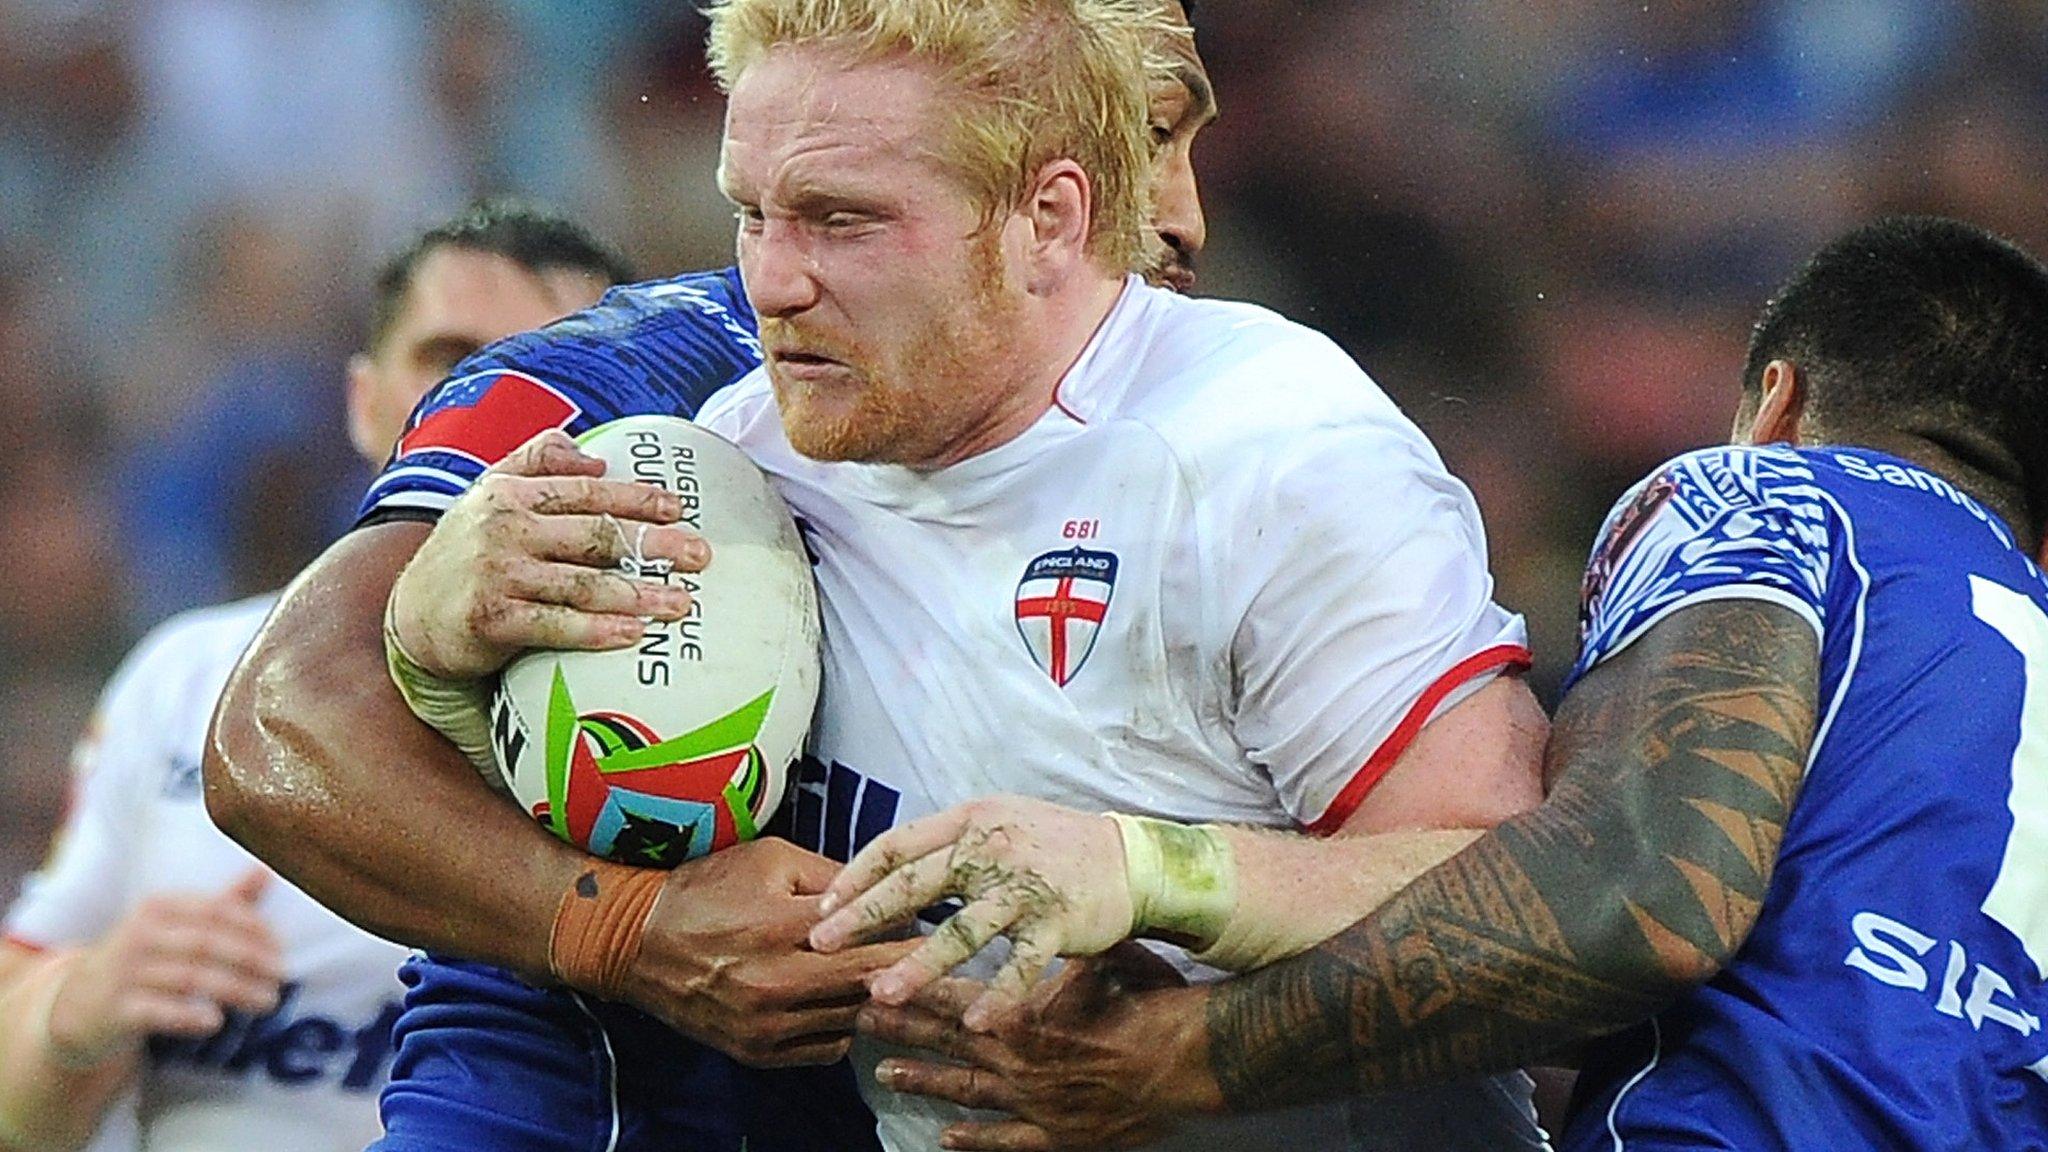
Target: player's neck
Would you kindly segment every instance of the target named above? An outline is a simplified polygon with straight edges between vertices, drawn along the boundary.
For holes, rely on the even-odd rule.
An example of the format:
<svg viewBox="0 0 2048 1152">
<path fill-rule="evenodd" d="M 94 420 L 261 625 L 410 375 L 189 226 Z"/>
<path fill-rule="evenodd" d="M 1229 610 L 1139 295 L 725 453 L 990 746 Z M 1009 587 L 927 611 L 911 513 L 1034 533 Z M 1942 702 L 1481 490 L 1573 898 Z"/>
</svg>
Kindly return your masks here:
<svg viewBox="0 0 2048 1152">
<path fill-rule="evenodd" d="M 948 467 L 1008 444 L 1037 423 L 1055 404 L 1059 386 L 1083 355 L 1121 298 L 1126 281 L 1120 276 L 1112 279 L 1090 276 L 1076 282 L 1058 297 L 1043 301 L 1022 324 L 1014 357 L 1019 376 L 1005 400 L 934 459 L 912 465 L 926 471 Z"/>
<path fill-rule="evenodd" d="M 1903 458 L 1944 478 L 2005 522 L 2019 547 L 2030 554 L 2038 553 L 2041 541 L 2040 526 L 2032 521 L 2020 479 L 2021 469 L 2017 460 L 1986 436 L 1937 428 L 1862 435 L 1843 438 L 1845 442 L 1860 444 Z"/>
</svg>

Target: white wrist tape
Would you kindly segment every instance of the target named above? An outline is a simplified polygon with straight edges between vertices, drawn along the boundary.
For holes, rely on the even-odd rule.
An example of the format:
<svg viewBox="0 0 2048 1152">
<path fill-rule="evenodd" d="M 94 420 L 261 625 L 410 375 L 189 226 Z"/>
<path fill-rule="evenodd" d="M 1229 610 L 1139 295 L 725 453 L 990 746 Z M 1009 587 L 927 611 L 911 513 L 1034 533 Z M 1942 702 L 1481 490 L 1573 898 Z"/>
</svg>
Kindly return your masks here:
<svg viewBox="0 0 2048 1152">
<path fill-rule="evenodd" d="M 1235 858 L 1231 847 L 1218 827 L 1207 825 L 1192 826 L 1135 815 L 1110 813 L 1121 833 L 1133 913 L 1132 934 L 1165 933 L 1187 938 L 1206 948 L 1224 931 L 1237 905 Z"/>
<path fill-rule="evenodd" d="M 442 678 L 426 670 L 405 651 L 397 636 L 391 603 L 387 601 L 382 633 L 390 678 L 412 712 L 455 745 L 487 780 L 496 783 L 500 778 L 491 748 L 489 710 L 492 691 L 488 679 L 462 680 Z"/>
<path fill-rule="evenodd" d="M 1190 958 L 1202 964 L 1232 972 L 1244 972 L 1263 967 L 1308 950 L 1327 939 L 1333 932 L 1319 921 L 1242 915 L 1233 915 L 1207 948 L 1190 953 Z"/>
</svg>

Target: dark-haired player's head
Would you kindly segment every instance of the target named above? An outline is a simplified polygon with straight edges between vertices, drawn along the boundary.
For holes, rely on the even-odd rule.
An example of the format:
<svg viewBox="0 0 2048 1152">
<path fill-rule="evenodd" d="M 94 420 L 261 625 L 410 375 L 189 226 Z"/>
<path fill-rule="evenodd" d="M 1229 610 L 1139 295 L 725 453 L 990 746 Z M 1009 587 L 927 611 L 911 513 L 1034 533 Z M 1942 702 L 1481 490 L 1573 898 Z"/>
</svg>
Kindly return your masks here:
<svg viewBox="0 0 2048 1152">
<path fill-rule="evenodd" d="M 1833 241 L 1807 262 L 1765 308 L 1753 334 L 1743 379 L 1744 395 L 1735 430 L 1738 442 L 1781 440 L 1862 444 L 1936 464 L 1995 506 L 2024 538 L 2035 538 L 2048 514 L 2048 268 L 2011 243 L 1971 225 L 1934 217 L 1900 217 L 1864 225 Z"/>
<path fill-rule="evenodd" d="M 1150 87 L 1148 112 L 1150 129 L 1156 150 L 1151 229 L 1159 242 L 1145 274 L 1148 280 L 1184 293 L 1193 290 L 1197 258 L 1206 240 L 1206 222 L 1200 201 L 1191 153 L 1195 137 L 1218 114 L 1214 90 L 1188 24 L 1194 5 L 1190 0 L 1160 0 L 1172 29 L 1161 49 L 1168 65 L 1165 75 Z"/>
<path fill-rule="evenodd" d="M 371 461 L 383 460 L 417 400 L 468 355 L 497 339 L 541 326 L 595 303 L 608 287 L 635 279 L 632 268 L 608 246 L 571 220 L 515 201 L 485 200 L 422 235 L 385 265 L 376 279 L 367 347 L 350 361 L 348 406 L 351 441 Z"/>
</svg>

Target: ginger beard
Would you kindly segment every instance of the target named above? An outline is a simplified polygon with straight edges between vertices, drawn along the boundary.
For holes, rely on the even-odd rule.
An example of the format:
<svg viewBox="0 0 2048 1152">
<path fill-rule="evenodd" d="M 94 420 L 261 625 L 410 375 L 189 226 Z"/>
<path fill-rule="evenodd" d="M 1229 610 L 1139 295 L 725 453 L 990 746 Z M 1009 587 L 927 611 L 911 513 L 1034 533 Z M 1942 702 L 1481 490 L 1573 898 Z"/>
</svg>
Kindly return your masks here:
<svg viewBox="0 0 2048 1152">
<path fill-rule="evenodd" d="M 839 361 L 847 370 L 829 381 L 793 379 L 778 371 L 772 356 L 767 367 L 787 439 L 796 451 L 816 460 L 914 464 L 940 457 L 990 415 L 1007 393 L 1007 368 L 1015 363 L 1022 303 L 1005 282 L 999 222 L 991 222 L 969 239 L 961 273 L 952 284 L 924 277 L 916 290 L 929 314 L 895 350 L 874 350 L 860 339 L 814 331 L 801 319 L 761 318 L 760 336 L 768 349 L 797 349 Z"/>
</svg>

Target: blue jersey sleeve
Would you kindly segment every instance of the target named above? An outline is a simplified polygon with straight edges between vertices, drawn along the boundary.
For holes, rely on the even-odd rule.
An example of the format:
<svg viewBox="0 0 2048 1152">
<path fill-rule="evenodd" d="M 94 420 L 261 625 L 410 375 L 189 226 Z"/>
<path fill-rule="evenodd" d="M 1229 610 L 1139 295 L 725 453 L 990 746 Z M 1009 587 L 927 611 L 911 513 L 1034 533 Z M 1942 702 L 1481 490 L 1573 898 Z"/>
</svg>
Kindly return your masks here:
<svg viewBox="0 0 2048 1152">
<path fill-rule="evenodd" d="M 1683 606 L 1713 599 L 1745 598 L 1775 602 L 1798 613 L 1821 632 L 1832 568 L 1833 505 L 1804 459 L 1787 449 L 1724 447 L 1689 453 L 1670 462 L 1625 494 L 1605 521 L 1587 568 L 1581 595 L 1580 652 L 1566 686 L 1619 651 L 1661 619 Z"/>
<path fill-rule="evenodd" d="M 761 363 L 754 319 L 734 269 L 613 288 L 595 307 L 539 330 L 497 342 L 463 361 L 451 378 L 428 393 L 414 411 L 392 456 L 359 507 L 358 524 L 390 518 L 438 516 L 489 467 L 533 436 L 553 427 L 575 434 L 628 415 L 667 414 L 691 417 L 705 400 Z"/>
</svg>

